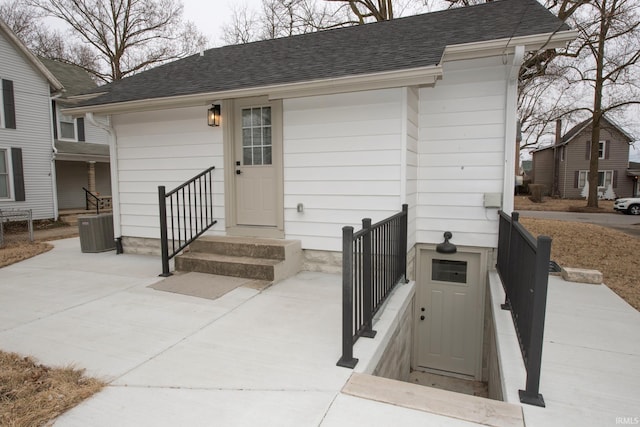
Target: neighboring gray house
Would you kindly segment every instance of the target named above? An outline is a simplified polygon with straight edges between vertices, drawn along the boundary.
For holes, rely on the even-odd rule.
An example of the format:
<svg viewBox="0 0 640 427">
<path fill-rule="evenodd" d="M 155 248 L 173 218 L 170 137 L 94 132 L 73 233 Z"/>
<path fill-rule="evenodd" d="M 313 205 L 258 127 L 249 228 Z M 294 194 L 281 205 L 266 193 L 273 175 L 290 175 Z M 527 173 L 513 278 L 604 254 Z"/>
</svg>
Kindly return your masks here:
<svg viewBox="0 0 640 427">
<path fill-rule="evenodd" d="M 110 133 L 115 238 L 120 238 L 125 252 L 159 252 L 160 231 L 158 185 L 173 189 L 214 166 L 209 183 L 182 187 L 183 201 L 203 191 L 213 206 L 204 212 L 197 207 L 187 216 L 169 208 L 170 223 L 184 215 L 179 227 L 184 232 L 209 214 L 218 221 L 206 233 L 223 241 L 238 236 L 250 245 L 255 237 L 299 241 L 306 270 L 337 271 L 340 267 L 343 225 L 361 226 L 361 218 L 371 218 L 374 223 L 397 212 L 407 203 L 409 276 L 417 280 L 416 304 L 429 309 L 433 322 L 416 322 L 415 369 L 429 369 L 482 379 L 483 323 L 488 270 L 493 268 L 498 242 L 498 210 L 513 211 L 518 74 L 526 52 L 563 46 L 577 35 L 535 0 L 506 0 L 387 21 L 214 49 L 154 68 L 94 90 L 98 95 L 62 112 L 103 123 Z M 435 248 L 449 230 L 458 249 L 455 254 L 437 254 Z M 436 279 L 431 268 L 442 272 L 450 268 L 458 283 Z"/>
<path fill-rule="evenodd" d="M 85 209 L 85 194 L 83 187 L 97 195 L 104 196 L 111 196 L 111 181 L 110 177 L 108 136 L 107 132 L 85 121 L 83 117 L 73 117 L 65 115 L 60 111 L 64 108 L 74 107 L 76 101 L 71 98 L 79 94 L 97 88 L 96 84 L 87 72 L 77 66 L 44 58 L 40 58 L 41 63 L 64 85 L 64 91 L 52 100 L 52 108 L 57 195 L 59 209 Z"/>
<path fill-rule="evenodd" d="M 0 22 L 0 77 L 2 88 L 0 95 L 0 209 L 31 209 L 34 219 L 53 218 L 57 216 L 56 198 L 54 193 L 55 183 L 55 168 L 52 157 L 51 93 L 62 90 L 62 85 L 22 43 L 1 19 Z"/>
<path fill-rule="evenodd" d="M 562 198 L 581 198 L 588 174 L 590 158 L 591 124 L 592 120 L 588 119 L 575 126 L 559 139 L 559 143 L 532 151 L 533 163 L 533 183 L 545 185 L 545 195 L 557 195 Z M 634 139 L 608 118 L 604 116 L 601 122 L 599 152 L 598 192 L 602 199 L 610 185 L 617 197 L 630 197 L 634 192 L 634 178 L 628 175 L 629 163 L 629 148 Z"/>
</svg>

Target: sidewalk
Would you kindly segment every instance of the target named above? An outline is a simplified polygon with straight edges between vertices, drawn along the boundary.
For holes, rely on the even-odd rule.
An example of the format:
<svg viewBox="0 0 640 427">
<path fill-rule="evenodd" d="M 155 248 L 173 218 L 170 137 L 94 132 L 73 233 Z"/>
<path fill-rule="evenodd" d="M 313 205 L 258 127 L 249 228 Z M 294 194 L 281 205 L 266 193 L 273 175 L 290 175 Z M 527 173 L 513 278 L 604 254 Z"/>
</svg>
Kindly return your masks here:
<svg viewBox="0 0 640 427">
<path fill-rule="evenodd" d="M 262 291 L 240 287 L 215 300 L 211 300 L 155 290 L 147 287 L 161 279 L 157 276 L 160 266 L 157 258 L 137 255 L 81 254 L 77 238 L 53 242 L 55 250 L 0 270 L 0 349 L 33 355 L 47 365 L 64 365 L 72 363 L 111 383 L 101 392 L 59 418 L 55 426 L 228 426 L 341 426 L 347 420 L 365 420 L 372 425 L 401 424 L 471 426 L 475 424 L 428 413 L 344 395 L 340 391 L 354 371 L 335 366 L 340 354 L 341 280 L 339 275 L 305 272 Z"/>
</svg>

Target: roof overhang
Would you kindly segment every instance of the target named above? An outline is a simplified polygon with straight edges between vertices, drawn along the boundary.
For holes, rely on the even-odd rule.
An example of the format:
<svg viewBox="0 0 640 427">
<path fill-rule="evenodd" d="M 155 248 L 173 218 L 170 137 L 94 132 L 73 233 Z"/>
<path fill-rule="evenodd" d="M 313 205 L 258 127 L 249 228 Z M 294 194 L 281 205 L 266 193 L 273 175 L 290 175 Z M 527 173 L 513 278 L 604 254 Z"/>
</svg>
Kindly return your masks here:
<svg viewBox="0 0 640 427">
<path fill-rule="evenodd" d="M 213 101 L 217 100 L 269 95 L 269 99 L 280 99 L 351 92 L 409 86 L 423 86 L 435 84 L 436 80 L 442 76 L 442 67 L 438 65 L 425 67 L 327 79 L 323 79 L 250 88 L 211 92 L 160 98 L 147 99 L 107 104 L 74 107 L 63 109 L 64 114 L 78 115 L 90 112 L 97 114 L 108 114 L 145 111 L 169 108 L 175 108 L 209 104 Z"/>
<path fill-rule="evenodd" d="M 564 47 L 568 43 L 574 40 L 579 34 L 577 30 L 568 30 L 557 32 L 516 37 L 477 42 L 446 46 L 442 58 L 442 62 L 469 59 L 507 54 L 512 54 L 517 46 L 524 46 L 525 51 L 532 51 Z"/>
<path fill-rule="evenodd" d="M 42 63 L 26 46 L 4 22 L 0 18 L 0 29 L 7 37 L 14 46 L 20 51 L 36 70 L 40 72 L 46 79 L 55 91 L 63 91 L 63 85 L 58 80 Z"/>
<path fill-rule="evenodd" d="M 56 150 L 54 155 L 55 160 L 64 161 L 79 161 L 88 162 L 92 161 L 97 162 L 110 162 L 109 146 L 105 144 L 90 143 L 84 142 L 68 141 L 54 140 Z"/>
</svg>

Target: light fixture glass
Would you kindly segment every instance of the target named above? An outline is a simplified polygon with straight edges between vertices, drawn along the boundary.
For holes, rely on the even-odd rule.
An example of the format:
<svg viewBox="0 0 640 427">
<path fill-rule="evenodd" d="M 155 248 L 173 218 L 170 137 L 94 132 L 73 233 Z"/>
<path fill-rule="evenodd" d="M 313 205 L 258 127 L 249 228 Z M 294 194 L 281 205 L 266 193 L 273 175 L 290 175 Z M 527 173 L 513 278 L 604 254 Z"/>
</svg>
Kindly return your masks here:
<svg viewBox="0 0 640 427">
<path fill-rule="evenodd" d="M 209 126 L 211 126 L 216 127 L 220 125 L 220 120 L 221 112 L 220 105 L 214 104 L 208 109 L 207 116 L 207 121 Z"/>
</svg>

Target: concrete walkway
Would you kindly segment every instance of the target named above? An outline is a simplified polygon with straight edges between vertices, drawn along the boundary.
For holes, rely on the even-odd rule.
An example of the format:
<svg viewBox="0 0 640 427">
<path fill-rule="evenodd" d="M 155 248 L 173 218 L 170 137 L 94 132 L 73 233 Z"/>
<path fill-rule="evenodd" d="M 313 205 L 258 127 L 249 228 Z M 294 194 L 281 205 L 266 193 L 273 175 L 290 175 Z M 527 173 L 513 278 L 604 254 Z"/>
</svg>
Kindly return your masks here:
<svg viewBox="0 0 640 427">
<path fill-rule="evenodd" d="M 341 391 L 354 371 L 334 366 L 340 354 L 340 276 L 305 272 L 262 291 L 240 287 L 213 301 L 148 288 L 158 280 L 159 260 L 149 256 L 80 253 L 78 238 L 53 242 L 55 250 L 0 270 L 0 349 L 31 355 L 48 365 L 74 364 L 111 382 L 106 389 L 59 418 L 55 426 L 316 426 L 387 425 L 472 426 L 471 422 L 345 394 Z M 605 287 L 566 283 L 551 280 L 541 388 L 548 408 L 523 407 L 527 427 L 616 425 L 616 417 L 638 417 L 640 405 L 640 315 Z M 515 374 L 515 383 L 506 383 L 513 394 L 524 385 Z M 356 346 L 356 356 L 366 363 L 363 349 Z M 506 362 L 505 373 L 519 364 Z"/>
<path fill-rule="evenodd" d="M 305 272 L 262 291 L 240 287 L 213 301 L 160 291 L 146 287 L 158 281 L 159 261 L 154 257 L 108 253 L 81 254 L 78 239 L 54 241 L 55 250 L 0 270 L 0 346 L 3 350 L 32 355 L 47 365 L 64 365 L 72 363 L 110 382 L 106 389 L 58 419 L 55 426 L 336 426 L 357 424 L 357 420 L 366 420 L 371 425 L 388 425 L 399 419 L 405 424 L 468 426 L 475 424 L 433 414 L 345 395 L 339 392 L 354 371 L 335 366 L 340 354 L 341 280 L 337 275 Z"/>
</svg>

